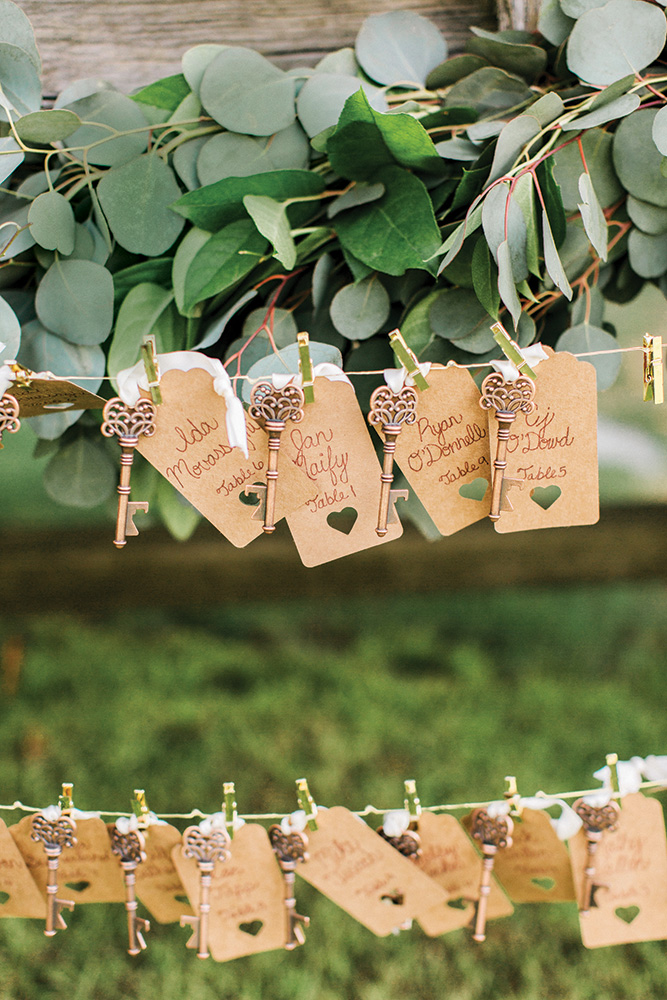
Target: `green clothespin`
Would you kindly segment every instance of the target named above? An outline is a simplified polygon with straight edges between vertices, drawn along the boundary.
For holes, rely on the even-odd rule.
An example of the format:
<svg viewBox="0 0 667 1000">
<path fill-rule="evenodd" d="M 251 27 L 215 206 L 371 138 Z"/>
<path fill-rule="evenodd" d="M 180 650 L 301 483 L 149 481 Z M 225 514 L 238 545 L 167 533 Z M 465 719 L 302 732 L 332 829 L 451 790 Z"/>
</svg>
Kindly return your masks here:
<svg viewBox="0 0 667 1000">
<path fill-rule="evenodd" d="M 154 404 L 159 405 L 162 403 L 162 396 L 159 386 L 160 377 L 157 359 L 156 341 L 154 335 L 146 335 L 143 339 L 141 347 L 141 353 L 144 366 L 146 372 L 151 399 Z"/>
<path fill-rule="evenodd" d="M 643 340 L 643 361 L 644 401 L 652 401 L 656 404 L 662 404 L 664 400 L 664 383 L 662 349 L 662 337 L 645 334 Z"/>
<path fill-rule="evenodd" d="M 223 784 L 225 823 L 230 839 L 234 838 L 234 825 L 237 818 L 237 804 L 235 800 L 235 786 L 233 782 L 225 782 Z"/>
<path fill-rule="evenodd" d="M 516 367 L 522 375 L 526 375 L 533 379 L 537 378 L 534 371 L 530 367 L 524 358 L 517 343 L 512 339 L 500 322 L 498 322 L 491 326 L 491 331 L 495 340 L 505 355 Z"/>
<path fill-rule="evenodd" d="M 418 360 L 413 351 L 409 348 L 398 328 L 389 333 L 390 344 L 395 355 L 398 361 L 406 370 L 413 379 L 415 384 L 419 389 L 424 390 L 430 386 L 418 367 Z"/>
<path fill-rule="evenodd" d="M 299 358 L 299 367 L 302 378 L 302 385 L 305 403 L 311 403 L 315 401 L 314 390 L 314 379 L 312 361 L 309 349 L 309 336 L 307 332 L 298 332 L 297 339 Z"/>
<path fill-rule="evenodd" d="M 72 795 L 73 795 L 73 784 L 67 782 L 62 784 L 62 793 L 59 797 L 59 805 L 63 813 L 64 812 L 70 812 L 74 807 Z"/>
<path fill-rule="evenodd" d="M 150 811 L 147 804 L 145 791 L 142 789 L 134 789 L 134 797 L 131 804 L 132 810 L 134 814 L 137 818 L 140 826 L 145 827 L 150 824 Z"/>
<path fill-rule="evenodd" d="M 521 816 L 520 797 L 516 777 L 512 775 L 507 775 L 505 779 L 507 787 L 504 793 L 504 799 L 510 803 L 510 815 L 517 817 Z"/>
<path fill-rule="evenodd" d="M 618 770 L 618 755 L 615 753 L 606 754 L 606 763 L 610 771 L 610 781 L 612 790 L 620 808 L 622 808 L 622 801 L 620 795 L 620 786 Z"/>
<path fill-rule="evenodd" d="M 404 805 L 410 816 L 410 828 L 417 829 L 419 818 L 421 814 L 421 805 L 420 800 L 417 794 L 415 779 L 408 779 L 404 781 L 405 796 Z"/>
<path fill-rule="evenodd" d="M 306 813 L 308 829 L 315 832 L 318 828 L 315 818 L 317 813 L 317 808 L 309 790 L 307 781 L 304 777 L 296 780 L 297 796 L 299 807 Z"/>
</svg>

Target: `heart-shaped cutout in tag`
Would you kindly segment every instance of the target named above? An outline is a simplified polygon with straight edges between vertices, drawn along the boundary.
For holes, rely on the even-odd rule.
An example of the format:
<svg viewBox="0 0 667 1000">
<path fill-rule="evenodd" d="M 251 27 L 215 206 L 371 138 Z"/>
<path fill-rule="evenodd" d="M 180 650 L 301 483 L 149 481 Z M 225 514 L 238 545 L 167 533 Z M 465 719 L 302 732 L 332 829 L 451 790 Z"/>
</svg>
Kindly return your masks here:
<svg viewBox="0 0 667 1000">
<path fill-rule="evenodd" d="M 257 919 L 253 921 L 239 924 L 239 930 L 249 935 L 254 937 L 258 935 L 264 925 L 262 920 Z"/>
<path fill-rule="evenodd" d="M 189 905 L 189 899 L 186 895 L 182 894 L 178 894 L 174 896 L 175 901 L 184 905 Z"/>
<path fill-rule="evenodd" d="M 4 891 L 0 891 L 0 905 L 4 904 L 10 899 L 10 895 Z"/>
<path fill-rule="evenodd" d="M 554 879 L 549 877 L 535 877 L 530 880 L 533 884 L 546 891 L 552 890 L 555 887 L 556 883 Z"/>
<path fill-rule="evenodd" d="M 386 893 L 380 896 L 381 902 L 393 905 L 403 905 L 404 901 L 404 895 L 399 890 L 395 889 L 390 893 Z"/>
<path fill-rule="evenodd" d="M 472 481 L 462 485 L 459 490 L 459 494 L 464 498 L 481 502 L 486 494 L 489 484 L 487 480 L 480 476 Z"/>
<path fill-rule="evenodd" d="M 446 902 L 448 906 L 454 909 L 461 910 L 465 910 L 471 902 L 463 897 L 458 897 L 456 898 L 450 899 Z"/>
<path fill-rule="evenodd" d="M 75 892 L 82 892 L 90 886 L 90 882 L 86 881 L 80 881 L 76 882 L 66 883 L 66 887 L 71 890 Z"/>
<path fill-rule="evenodd" d="M 556 485 L 552 485 L 547 487 L 536 487 L 531 491 L 530 496 L 533 501 L 545 511 L 549 509 L 559 498 L 562 492 L 560 488 Z"/>
<path fill-rule="evenodd" d="M 636 919 L 640 912 L 640 908 L 635 905 L 625 907 L 619 907 L 615 909 L 615 914 L 624 922 L 629 925 Z"/>
<path fill-rule="evenodd" d="M 354 527 L 358 517 L 358 513 L 353 507 L 347 507 L 342 510 L 331 512 L 327 517 L 327 524 L 332 528 L 348 536 Z"/>
</svg>

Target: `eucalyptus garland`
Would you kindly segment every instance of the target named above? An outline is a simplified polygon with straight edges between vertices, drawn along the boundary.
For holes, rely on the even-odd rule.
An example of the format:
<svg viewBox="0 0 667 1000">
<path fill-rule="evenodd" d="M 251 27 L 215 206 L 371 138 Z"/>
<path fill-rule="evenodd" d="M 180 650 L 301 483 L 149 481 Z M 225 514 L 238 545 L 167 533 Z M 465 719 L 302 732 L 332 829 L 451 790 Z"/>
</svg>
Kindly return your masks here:
<svg viewBox="0 0 667 1000">
<path fill-rule="evenodd" d="M 472 363 L 498 356 L 489 327 L 499 318 L 524 346 L 537 341 L 574 352 L 615 347 L 614 330 L 604 319 L 605 301 L 627 302 L 650 280 L 667 293 L 667 66 L 663 60 L 667 23 L 663 6 L 644 0 L 543 0 L 538 32 L 472 30 L 465 53 L 448 56 L 446 41 L 433 23 L 410 11 L 372 15 L 361 25 L 354 47 L 333 51 L 312 68 L 280 69 L 252 49 L 205 43 L 185 52 L 180 72 L 127 95 L 95 79 L 75 82 L 43 109 L 39 56 L 30 23 L 16 3 L 0 0 L 0 361 L 16 358 L 30 370 L 94 379 L 81 384 L 92 390 L 138 360 L 143 336 L 155 334 L 159 353 L 193 348 L 223 359 L 231 377 L 297 369 L 296 332 L 309 331 L 313 362 L 332 361 L 351 371 L 377 370 L 394 364 L 386 333 L 397 326 L 421 361 Z M 59 501 L 83 505 L 101 503 L 115 490 L 115 456 L 99 433 L 99 417 L 63 412 L 30 420 L 38 438 L 37 455 L 53 452 L 45 474 L 46 489 Z M 198 516 L 148 467 L 142 487 L 176 535 L 187 536 Z M 600 388 L 611 385 L 619 366 L 618 354 L 595 358 Z M 377 382 L 361 375 L 354 381 L 363 406 Z"/>
</svg>

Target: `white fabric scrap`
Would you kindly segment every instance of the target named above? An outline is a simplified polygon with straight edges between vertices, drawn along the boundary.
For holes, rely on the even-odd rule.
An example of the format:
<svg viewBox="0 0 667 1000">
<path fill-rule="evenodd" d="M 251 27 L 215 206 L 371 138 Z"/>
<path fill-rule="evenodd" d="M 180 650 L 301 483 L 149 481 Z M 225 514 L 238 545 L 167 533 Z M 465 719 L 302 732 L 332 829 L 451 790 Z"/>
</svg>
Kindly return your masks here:
<svg viewBox="0 0 667 1000">
<path fill-rule="evenodd" d="M 645 778 L 650 781 L 667 781 L 667 756 L 661 756 L 649 755 L 643 761 L 642 767 Z"/>
<path fill-rule="evenodd" d="M 16 378 L 15 374 L 9 366 L 10 365 L 0 365 L 0 396 L 4 395 L 12 385 Z"/>
<path fill-rule="evenodd" d="M 408 830 L 411 819 L 410 814 L 407 809 L 389 811 L 384 814 L 382 828 L 385 835 L 392 838 L 401 836 Z"/>
<path fill-rule="evenodd" d="M 492 819 L 508 815 L 511 809 L 511 803 L 505 800 L 498 800 L 489 803 L 486 809 L 488 816 Z"/>
<path fill-rule="evenodd" d="M 536 343 L 518 351 L 532 369 L 535 369 L 542 360 L 548 360 L 548 355 L 540 343 Z M 508 359 L 490 361 L 489 363 L 492 367 L 501 374 L 505 381 L 510 382 L 516 381 L 522 374 L 516 366 Z"/>
<path fill-rule="evenodd" d="M 639 757 L 634 757 L 629 761 L 618 761 L 616 768 L 618 776 L 619 790 L 620 797 L 639 791 L 642 783 L 642 774 L 644 763 L 643 759 Z M 605 790 L 613 791 L 611 768 L 606 765 L 594 773 L 594 777 L 603 783 Z"/>
<path fill-rule="evenodd" d="M 409 375 L 406 368 L 402 366 L 399 368 L 384 369 L 384 379 L 391 391 L 397 394 L 406 386 L 415 386 L 415 381 L 413 376 Z M 422 376 L 426 377 L 431 369 L 431 362 L 418 363 L 417 366 Z"/>
<path fill-rule="evenodd" d="M 342 369 L 338 366 L 329 362 L 323 362 L 313 366 L 313 379 L 320 377 L 324 377 L 332 381 L 341 381 L 346 382 L 351 385 L 351 381 Z M 303 387 L 303 380 L 301 372 L 297 373 L 273 373 L 270 378 L 275 389 L 282 389 L 291 384 L 299 387 Z M 264 379 L 258 379 L 259 382 Z"/>
<path fill-rule="evenodd" d="M 553 806 L 559 806 L 561 810 L 560 816 L 556 818 L 550 818 L 551 824 L 558 838 L 563 841 L 569 840 L 581 829 L 583 822 L 579 816 L 565 800 L 546 796 L 538 795 L 533 797 L 521 798 L 519 804 L 520 808 L 539 810 L 545 810 Z"/>
<path fill-rule="evenodd" d="M 115 825 L 118 833 L 124 836 L 128 835 L 131 832 L 137 832 L 139 828 L 137 816 L 133 814 L 130 816 L 121 816 L 117 818 Z"/>
<path fill-rule="evenodd" d="M 282 831 L 287 835 L 294 833 L 302 833 L 306 828 L 308 820 L 307 816 L 304 810 L 297 810 L 292 813 L 281 820 L 280 825 Z"/>
</svg>

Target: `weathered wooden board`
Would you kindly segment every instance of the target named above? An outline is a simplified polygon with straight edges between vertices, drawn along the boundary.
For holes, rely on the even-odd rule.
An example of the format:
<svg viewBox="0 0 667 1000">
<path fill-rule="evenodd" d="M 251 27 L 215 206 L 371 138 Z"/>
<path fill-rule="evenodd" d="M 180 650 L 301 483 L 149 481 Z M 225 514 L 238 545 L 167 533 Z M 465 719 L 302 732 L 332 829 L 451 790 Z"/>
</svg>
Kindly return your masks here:
<svg viewBox="0 0 667 1000">
<path fill-rule="evenodd" d="M 180 57 L 185 50 L 195 44 L 212 42 L 253 47 L 282 66 L 313 65 L 321 56 L 332 50 L 352 43 L 365 16 L 397 9 L 410 9 L 433 20 L 445 34 L 452 51 L 463 49 L 471 24 L 494 30 L 496 25 L 494 0 L 360 0 L 205 0 L 60 0 L 17 0 L 33 24 L 44 67 L 44 93 L 53 95 L 78 78 L 93 77 L 105 79 L 126 91 L 180 71 Z"/>
</svg>

